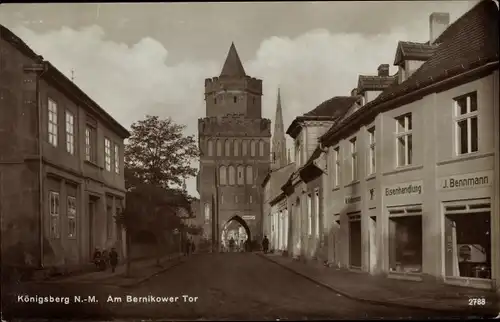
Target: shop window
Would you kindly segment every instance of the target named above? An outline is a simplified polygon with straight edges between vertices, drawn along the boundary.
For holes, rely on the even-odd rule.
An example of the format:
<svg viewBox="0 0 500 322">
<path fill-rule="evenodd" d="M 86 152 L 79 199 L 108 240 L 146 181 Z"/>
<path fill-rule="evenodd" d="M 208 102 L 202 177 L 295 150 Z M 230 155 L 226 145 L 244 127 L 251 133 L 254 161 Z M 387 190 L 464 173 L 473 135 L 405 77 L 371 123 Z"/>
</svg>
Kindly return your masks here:
<svg viewBox="0 0 500 322">
<path fill-rule="evenodd" d="M 453 214 L 445 213 L 445 252 L 446 276 L 491 279 L 491 218 L 489 210 L 484 212 L 474 212 Z"/>
<path fill-rule="evenodd" d="M 408 215 L 408 213 L 399 217 L 393 217 L 389 219 L 389 249 L 390 247 L 389 257 L 390 271 L 392 272 L 411 273 L 420 273 L 422 270 L 422 219 L 421 215 Z"/>
<path fill-rule="evenodd" d="M 362 247 L 361 222 L 360 215 L 350 215 L 349 222 L 349 266 L 352 268 L 361 268 L 362 254 Z"/>
</svg>

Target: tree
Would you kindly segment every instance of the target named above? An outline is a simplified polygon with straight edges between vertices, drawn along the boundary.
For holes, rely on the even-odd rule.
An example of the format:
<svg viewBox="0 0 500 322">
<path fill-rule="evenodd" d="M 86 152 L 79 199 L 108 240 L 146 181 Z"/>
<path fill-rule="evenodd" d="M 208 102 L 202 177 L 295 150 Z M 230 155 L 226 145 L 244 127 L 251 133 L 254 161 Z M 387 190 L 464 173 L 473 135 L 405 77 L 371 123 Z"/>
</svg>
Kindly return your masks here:
<svg viewBox="0 0 500 322">
<path fill-rule="evenodd" d="M 145 119 L 132 124 L 131 129 L 131 134 L 125 147 L 125 168 L 124 172 L 127 191 L 126 200 L 126 206 L 123 212 L 117 219 L 127 231 L 127 238 L 126 242 L 127 252 L 130 256 L 130 236 L 140 229 L 150 231 L 155 237 L 158 248 L 158 261 L 170 232 L 174 229 L 183 230 L 182 220 L 177 216 L 179 209 L 183 208 L 191 212 L 191 198 L 185 189 L 173 188 L 182 185 L 186 178 L 196 175 L 196 169 L 191 166 L 192 162 L 199 154 L 194 136 L 183 136 L 185 126 L 176 124 L 169 118 L 161 119 L 157 116 L 147 115 Z M 126 271 L 130 272 L 130 260 L 128 262 Z"/>
<path fill-rule="evenodd" d="M 156 186 L 160 186 L 167 189 L 173 186 L 181 186 L 186 178 L 196 175 L 196 169 L 190 164 L 200 155 L 193 135 L 187 136 L 183 136 L 183 131 L 186 127 L 182 125 L 175 124 L 170 118 L 161 119 L 157 116 L 153 116 L 147 115 L 145 119 L 132 124 L 131 128 L 132 130 L 125 149 L 125 163 L 127 175 L 126 183 L 128 189 L 139 183 L 148 183 Z"/>
</svg>

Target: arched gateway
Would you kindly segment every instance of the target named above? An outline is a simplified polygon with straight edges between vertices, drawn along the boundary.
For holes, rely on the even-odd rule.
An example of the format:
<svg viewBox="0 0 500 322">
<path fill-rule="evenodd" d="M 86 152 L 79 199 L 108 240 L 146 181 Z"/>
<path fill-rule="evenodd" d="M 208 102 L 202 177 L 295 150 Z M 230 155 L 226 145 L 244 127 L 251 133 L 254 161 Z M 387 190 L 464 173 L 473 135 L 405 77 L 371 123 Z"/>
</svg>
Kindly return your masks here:
<svg viewBox="0 0 500 322">
<path fill-rule="evenodd" d="M 228 243 L 231 238 L 236 242 L 236 246 L 242 247 L 244 242 L 248 239 L 252 241 L 252 233 L 247 223 L 240 216 L 236 215 L 228 220 L 224 225 L 222 229 L 221 236 L 220 236 L 223 246 L 227 247 Z"/>
</svg>

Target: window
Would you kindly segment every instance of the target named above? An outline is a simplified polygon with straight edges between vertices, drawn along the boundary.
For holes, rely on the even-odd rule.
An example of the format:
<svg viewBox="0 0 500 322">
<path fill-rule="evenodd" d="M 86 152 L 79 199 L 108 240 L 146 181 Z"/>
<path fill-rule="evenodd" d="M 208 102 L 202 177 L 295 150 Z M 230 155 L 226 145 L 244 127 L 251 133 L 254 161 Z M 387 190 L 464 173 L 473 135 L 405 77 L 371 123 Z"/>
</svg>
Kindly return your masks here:
<svg viewBox="0 0 500 322">
<path fill-rule="evenodd" d="M 224 204 L 224 195 L 222 192 L 220 195 L 220 204 Z"/>
<path fill-rule="evenodd" d="M 217 104 L 217 98 L 214 98 L 214 104 Z"/>
<path fill-rule="evenodd" d="M 228 140 L 225 140 L 225 156 L 230 156 L 230 140 L 226 139 Z"/>
<path fill-rule="evenodd" d="M 256 141 L 252 140 L 251 143 L 250 148 L 251 152 L 250 154 L 252 157 L 255 156 L 256 152 Z"/>
<path fill-rule="evenodd" d="M 350 140 L 351 158 L 351 167 L 352 171 L 351 176 L 352 181 L 356 181 L 358 178 L 358 162 L 357 153 L 356 138 L 354 138 Z"/>
<path fill-rule="evenodd" d="M 336 187 L 340 185 L 341 179 L 340 181 L 341 171 L 341 164 L 340 147 L 336 147 L 335 149 L 334 147 L 334 160 L 335 164 L 334 179 L 334 186 Z"/>
<path fill-rule="evenodd" d="M 120 174 L 120 161 L 119 163 L 120 157 L 119 152 L 119 148 L 118 144 L 115 144 L 114 147 L 114 164 L 115 172 L 116 174 Z"/>
<path fill-rule="evenodd" d="M 66 112 L 66 146 L 67 152 L 69 152 L 72 156 L 74 153 L 74 116 L 71 112 L 67 111 Z"/>
<path fill-rule="evenodd" d="M 300 142 L 301 141 L 297 140 L 295 142 L 295 159 L 297 162 L 297 166 L 300 167 L 301 165 L 302 158 L 301 157 L 301 147 Z"/>
<path fill-rule="evenodd" d="M 253 169 L 250 165 L 246 167 L 246 184 L 253 184 Z"/>
<path fill-rule="evenodd" d="M 252 204 L 253 202 L 253 196 L 251 195 L 249 195 L 249 203 Z"/>
<path fill-rule="evenodd" d="M 222 154 L 222 144 L 221 140 L 217 140 L 216 143 L 216 150 L 217 156 L 221 156 Z"/>
<path fill-rule="evenodd" d="M 239 140 L 234 140 L 233 145 L 234 143 L 234 156 L 237 157 L 239 156 Z"/>
<path fill-rule="evenodd" d="M 246 140 L 245 139 L 242 143 L 242 156 L 246 156 L 247 154 L 248 145 L 248 141 Z"/>
<path fill-rule="evenodd" d="M 209 139 L 207 143 L 208 147 L 208 156 L 213 156 L 213 141 Z"/>
<path fill-rule="evenodd" d="M 319 201 L 320 203 L 319 195 L 319 191 L 315 191 L 315 198 L 314 202 L 315 206 L 315 233 L 316 237 L 319 237 L 320 235 L 320 212 Z"/>
<path fill-rule="evenodd" d="M 234 96 L 233 98 L 233 102 L 236 103 L 237 103 L 237 96 Z"/>
<path fill-rule="evenodd" d="M 219 169 L 219 180 L 221 185 L 226 185 L 227 183 L 227 179 L 226 177 L 227 171 L 225 166 L 221 166 Z"/>
<path fill-rule="evenodd" d="M 312 198 L 311 194 L 308 194 L 307 197 L 307 208 L 308 224 L 308 228 L 307 226 L 308 231 L 308 235 L 311 236 L 312 234 Z"/>
<path fill-rule="evenodd" d="M 51 191 L 50 193 L 49 191 L 49 204 L 50 226 L 50 237 L 53 238 L 59 238 L 60 236 L 60 232 L 59 199 L 59 193 Z"/>
<path fill-rule="evenodd" d="M 375 127 L 373 127 L 368 130 L 369 142 L 369 169 L 368 173 L 373 175 L 376 171 L 376 164 L 375 143 Z"/>
<path fill-rule="evenodd" d="M 76 238 L 77 228 L 76 230 L 77 225 L 76 216 L 77 211 L 76 204 L 76 198 L 71 196 L 68 196 L 67 201 L 67 208 L 68 230 L 68 238 Z"/>
<path fill-rule="evenodd" d="M 227 184 L 231 185 L 235 185 L 235 170 L 234 166 L 229 166 L 229 183 Z"/>
<path fill-rule="evenodd" d="M 405 215 L 407 216 L 395 217 L 389 218 L 389 257 L 390 271 L 394 272 L 417 273 L 422 271 L 422 215 Z"/>
<path fill-rule="evenodd" d="M 234 197 L 235 203 L 238 203 L 239 201 L 238 195 L 235 195 Z"/>
<path fill-rule="evenodd" d="M 244 174 L 244 166 L 240 165 L 238 166 L 237 167 L 237 184 L 240 185 L 244 185 L 245 181 Z"/>
<path fill-rule="evenodd" d="M 478 151 L 478 121 L 477 98 L 476 92 L 475 92 L 456 98 L 455 99 L 455 138 L 457 155 L 472 153 Z"/>
<path fill-rule="evenodd" d="M 206 204 L 205 202 L 204 213 L 205 224 L 208 224 L 210 221 L 210 206 L 207 202 Z"/>
<path fill-rule="evenodd" d="M 95 132 L 96 134 L 95 128 L 89 127 L 91 126 L 87 126 L 85 132 L 85 150 L 86 160 L 89 161 L 94 162 L 96 161 L 95 148 Z"/>
<path fill-rule="evenodd" d="M 107 206 L 107 218 L 106 216 L 107 221 L 106 226 L 107 238 L 110 239 L 112 238 L 113 232 L 113 215 L 112 208 L 111 206 Z"/>
<path fill-rule="evenodd" d="M 58 135 L 58 120 L 57 103 L 50 99 L 48 101 L 48 137 L 49 143 L 55 147 L 57 147 Z"/>
<path fill-rule="evenodd" d="M 264 156 L 265 148 L 264 141 L 260 140 L 259 143 L 259 156 L 262 156 L 260 157 Z"/>
<path fill-rule="evenodd" d="M 107 171 L 111 171 L 111 143 L 109 139 L 107 138 L 104 139 L 105 147 L 105 168 Z"/>
<path fill-rule="evenodd" d="M 403 166 L 412 165 L 412 117 L 411 113 L 409 113 L 396 118 L 397 131 L 396 132 L 397 156 L 397 164 L 399 167 Z"/>
</svg>

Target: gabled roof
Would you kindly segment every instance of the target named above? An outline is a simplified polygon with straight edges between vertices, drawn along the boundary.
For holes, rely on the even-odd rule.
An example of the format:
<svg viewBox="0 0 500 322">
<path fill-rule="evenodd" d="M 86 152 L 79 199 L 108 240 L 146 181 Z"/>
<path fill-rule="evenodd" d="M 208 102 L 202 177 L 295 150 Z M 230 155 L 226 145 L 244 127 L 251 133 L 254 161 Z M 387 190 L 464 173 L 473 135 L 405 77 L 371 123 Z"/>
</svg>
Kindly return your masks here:
<svg viewBox="0 0 500 322">
<path fill-rule="evenodd" d="M 87 107 L 98 115 L 107 123 L 115 129 L 122 138 L 126 138 L 130 136 L 130 133 L 110 115 L 74 83 L 70 80 L 52 64 L 48 61 L 45 61 L 42 56 L 37 54 L 22 40 L 10 30 L 4 26 L 0 24 L 0 37 L 4 39 L 22 53 L 36 62 L 40 64 L 45 64 L 47 71 L 42 78 L 51 79 L 57 84 L 68 92 Z"/>
<path fill-rule="evenodd" d="M 334 121 L 342 118 L 352 105 L 357 101 L 358 97 L 348 96 L 337 96 L 325 101 L 309 112 L 306 113 L 301 116 L 295 118 L 291 125 L 289 127 L 286 133 L 294 138 L 298 134 L 297 131 L 299 126 L 299 122 L 303 121 L 312 120 L 319 120 Z"/>
<path fill-rule="evenodd" d="M 349 128 L 357 126 L 357 122 L 369 117 L 373 117 L 382 111 L 407 104 L 435 91 L 434 87 L 450 80 L 466 82 L 470 80 L 467 74 L 461 80 L 457 79 L 461 74 L 475 70 L 483 73 L 489 73 L 498 68 L 499 54 L 499 31 L 498 27 L 499 17 L 498 7 L 492 0 L 483 0 L 457 20 L 439 36 L 435 43 L 441 43 L 431 57 L 404 82 L 391 86 L 374 100 L 366 104 L 351 116 L 339 122 L 319 139 L 324 143 L 333 140 Z M 448 86 L 456 86 L 457 83 L 449 84 Z"/>
<path fill-rule="evenodd" d="M 394 84 L 397 79 L 396 75 L 390 76 L 374 76 L 360 75 L 358 78 L 358 93 L 360 94 L 366 91 L 382 91 Z"/>
<path fill-rule="evenodd" d="M 241 77 L 247 76 L 246 75 L 245 71 L 238 54 L 234 43 L 232 43 L 229 50 L 228 54 L 222 69 L 220 76 Z"/>
<path fill-rule="evenodd" d="M 399 41 L 396 51 L 394 65 L 399 65 L 405 60 L 410 60 L 425 61 L 429 59 L 433 55 L 435 51 L 438 47 L 438 45 L 434 45 L 427 43 L 423 43 L 403 41 Z"/>
</svg>

